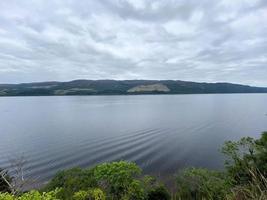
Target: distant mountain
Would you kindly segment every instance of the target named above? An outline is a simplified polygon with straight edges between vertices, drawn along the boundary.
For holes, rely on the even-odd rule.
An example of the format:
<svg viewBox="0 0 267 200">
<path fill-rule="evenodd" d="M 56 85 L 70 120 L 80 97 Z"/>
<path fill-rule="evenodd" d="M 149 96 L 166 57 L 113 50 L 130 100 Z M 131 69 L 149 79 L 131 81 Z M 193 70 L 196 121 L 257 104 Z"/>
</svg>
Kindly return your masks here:
<svg viewBox="0 0 267 200">
<path fill-rule="evenodd" d="M 198 94 L 221 93 L 267 93 L 267 88 L 259 87 L 253 87 L 245 85 L 234 84 L 228 83 L 201 83 L 184 81 L 174 80 L 76 80 L 68 82 L 45 82 L 33 83 L 11 84 L 0 84 L 0 96 L 30 96 L 53 95 L 104 95 L 137 94 Z"/>
</svg>

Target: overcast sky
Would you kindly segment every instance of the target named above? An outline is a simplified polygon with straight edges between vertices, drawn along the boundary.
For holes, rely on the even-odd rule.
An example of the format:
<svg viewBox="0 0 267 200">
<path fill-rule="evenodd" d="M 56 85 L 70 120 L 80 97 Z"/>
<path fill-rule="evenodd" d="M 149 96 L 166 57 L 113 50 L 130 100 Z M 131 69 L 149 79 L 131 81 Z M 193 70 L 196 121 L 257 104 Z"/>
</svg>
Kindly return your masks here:
<svg viewBox="0 0 267 200">
<path fill-rule="evenodd" d="M 24 0 L 0 0 L 0 83 L 10 83 L 57 80 L 64 81 L 76 79 L 168 79 L 213 82 L 229 82 L 247 84 L 259 86 L 267 86 L 267 0 L 143 0 Z"/>
</svg>

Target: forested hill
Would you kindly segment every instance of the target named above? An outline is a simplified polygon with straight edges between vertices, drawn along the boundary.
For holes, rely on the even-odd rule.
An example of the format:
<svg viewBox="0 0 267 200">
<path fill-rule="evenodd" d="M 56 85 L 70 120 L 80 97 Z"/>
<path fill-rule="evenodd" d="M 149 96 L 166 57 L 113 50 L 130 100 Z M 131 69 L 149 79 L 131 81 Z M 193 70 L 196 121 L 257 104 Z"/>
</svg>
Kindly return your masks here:
<svg viewBox="0 0 267 200">
<path fill-rule="evenodd" d="M 0 96 L 29 96 L 52 95 L 107 95 L 130 94 L 198 94 L 221 93 L 267 93 L 267 88 L 259 87 L 254 87 L 243 85 L 227 83 L 202 83 L 192 82 L 173 80 L 75 80 L 68 82 L 46 82 L 32 83 L 10 84 L 0 84 Z"/>
</svg>

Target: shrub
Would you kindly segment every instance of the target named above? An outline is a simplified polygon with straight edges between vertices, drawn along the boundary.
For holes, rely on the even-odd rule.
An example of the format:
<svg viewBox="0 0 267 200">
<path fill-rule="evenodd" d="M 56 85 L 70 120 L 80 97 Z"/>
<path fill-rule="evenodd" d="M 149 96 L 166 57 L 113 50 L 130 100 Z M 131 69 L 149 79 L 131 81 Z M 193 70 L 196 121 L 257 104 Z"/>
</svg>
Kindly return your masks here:
<svg viewBox="0 0 267 200">
<path fill-rule="evenodd" d="M 105 200 L 106 198 L 104 193 L 101 189 L 97 188 L 93 189 L 91 189 L 87 191 L 80 191 L 75 193 L 73 197 L 74 200 Z"/>
<path fill-rule="evenodd" d="M 19 196 L 15 196 L 8 193 L 0 193 L 0 200 L 61 200 L 56 197 L 59 190 L 55 190 L 47 193 L 41 193 L 37 191 L 31 191 L 23 194 Z"/>
<path fill-rule="evenodd" d="M 204 169 L 188 168 L 177 177 L 178 189 L 177 197 L 183 199 L 213 199 L 244 200 L 254 200 L 267 199 L 267 132 L 264 132 L 260 138 L 256 140 L 252 138 L 248 137 L 241 138 L 239 141 L 226 141 L 221 151 L 228 157 L 225 163 L 225 172 L 221 173 L 221 172 Z"/>
<path fill-rule="evenodd" d="M 104 163 L 97 166 L 93 169 L 94 173 L 94 177 L 95 177 L 97 181 L 99 186 L 105 190 L 110 197 L 110 198 L 117 199 L 121 199 L 122 197 L 131 199 L 133 194 L 138 194 L 139 198 L 142 198 L 143 193 L 140 182 L 138 180 L 134 179 L 141 174 L 141 169 L 134 163 L 123 161 L 118 162 Z"/>
<path fill-rule="evenodd" d="M 235 199 L 242 200 L 266 200 L 267 198 L 267 178 L 264 176 L 258 171 L 253 170 L 249 170 L 250 175 L 252 178 L 252 180 L 245 184 L 241 185 L 233 186 L 232 191 L 233 192 L 229 195 L 228 196 L 228 200 L 237 200 Z"/>
<path fill-rule="evenodd" d="M 148 195 L 147 200 L 170 200 L 171 198 L 169 193 L 167 189 L 162 185 L 161 185 L 159 186 L 158 186 L 152 189 L 148 192 Z"/>
<path fill-rule="evenodd" d="M 203 199 L 210 199 L 217 200 L 224 199 L 227 193 L 229 193 L 229 186 L 224 174 L 220 172 L 210 170 L 201 168 L 188 168 L 178 175 L 177 180 L 178 192 L 177 194 L 178 198 L 185 199 L 194 199 L 198 200 Z"/>
<path fill-rule="evenodd" d="M 121 200 L 119 199 L 128 200 L 134 200 L 159 199 L 163 200 L 168 199 L 168 192 L 163 185 L 159 185 L 155 179 L 150 176 L 140 177 L 141 173 L 141 170 L 135 163 L 123 161 L 118 162 L 104 163 L 89 169 L 85 169 L 75 168 L 57 173 L 53 179 L 48 184 L 43 191 L 49 191 L 58 188 L 62 188 L 57 194 L 58 199 L 71 200 L 95 199 L 100 200 L 107 198 L 108 199 Z"/>
<path fill-rule="evenodd" d="M 144 176 L 142 179 L 142 188 L 144 188 L 145 196 L 146 196 L 145 199 L 150 200 L 155 200 L 159 199 L 162 200 L 166 200 L 170 199 L 170 195 L 168 191 L 165 186 L 157 181 L 155 177 L 149 176 Z"/>
<path fill-rule="evenodd" d="M 68 170 L 58 172 L 55 176 L 47 185 L 44 189 L 44 191 L 49 191 L 53 190 L 57 188 L 61 188 L 60 192 L 58 194 L 59 198 L 64 199 L 71 199 L 75 192 L 77 192 L 81 190 L 88 190 L 88 188 L 93 188 L 97 187 L 97 183 L 92 170 L 90 169 L 73 168 Z"/>
<path fill-rule="evenodd" d="M 223 146 L 222 151 L 228 158 L 225 163 L 226 168 L 227 172 L 232 179 L 232 185 L 242 185 L 252 181 L 253 177 L 251 175 L 250 170 L 257 171 L 261 174 L 266 177 L 267 175 L 267 132 L 264 132 L 259 140 L 255 140 L 249 137 L 245 137 L 240 140 L 236 142 L 231 141 L 227 141 Z"/>
</svg>

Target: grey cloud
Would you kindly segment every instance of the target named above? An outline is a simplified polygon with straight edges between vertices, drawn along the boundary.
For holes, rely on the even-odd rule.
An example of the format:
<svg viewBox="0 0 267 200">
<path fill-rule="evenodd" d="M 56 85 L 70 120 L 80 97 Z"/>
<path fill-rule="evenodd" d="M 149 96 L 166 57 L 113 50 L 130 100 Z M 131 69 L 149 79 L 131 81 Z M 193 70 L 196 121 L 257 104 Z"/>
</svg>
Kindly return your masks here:
<svg viewBox="0 0 267 200">
<path fill-rule="evenodd" d="M 101 0 L 107 9 L 123 18 L 129 18 L 138 20 L 151 21 L 158 21 L 163 22 L 178 17 L 184 19 L 188 19 L 195 8 L 196 10 L 196 6 L 193 7 L 194 1 L 180 1 L 172 1 L 174 0 L 166 1 L 159 0 L 153 1 L 145 1 L 147 0 L 142 1 L 117 1 Z M 141 7 L 137 5 L 143 4 Z M 141 2 L 143 3 L 137 3 Z"/>
<path fill-rule="evenodd" d="M 263 86 L 267 86 L 267 37 L 267 5 L 265 0 L 254 1 L 246 0 L 239 1 L 225 0 L 214 1 L 206 0 L 197 1 L 191 0 L 158 0 L 154 1 L 142 0 L 107 0 L 89 1 L 85 0 L 77 1 L 71 0 L 47 1 L 43 0 L 29 1 L 10 0 L 0 2 L 0 83 L 6 83 L 57 80 L 61 81 L 81 78 L 93 79 L 177 79 L 195 81 L 207 81 L 212 82 L 223 81 Z"/>
</svg>

